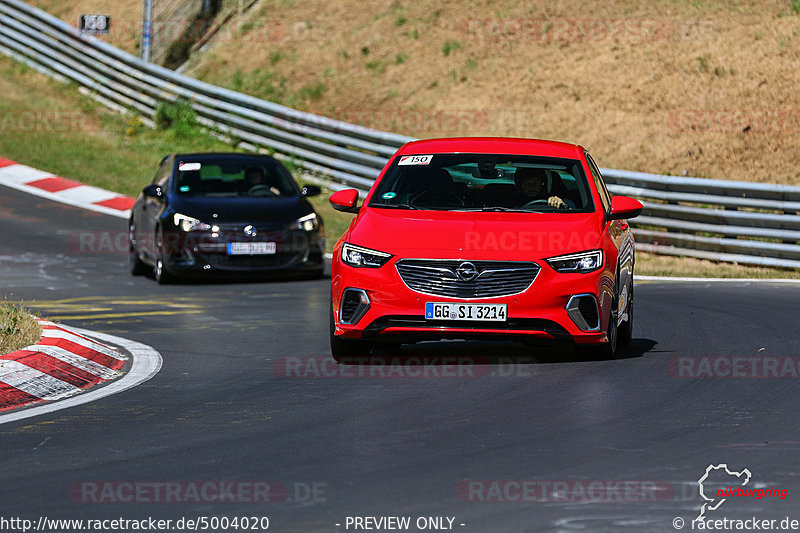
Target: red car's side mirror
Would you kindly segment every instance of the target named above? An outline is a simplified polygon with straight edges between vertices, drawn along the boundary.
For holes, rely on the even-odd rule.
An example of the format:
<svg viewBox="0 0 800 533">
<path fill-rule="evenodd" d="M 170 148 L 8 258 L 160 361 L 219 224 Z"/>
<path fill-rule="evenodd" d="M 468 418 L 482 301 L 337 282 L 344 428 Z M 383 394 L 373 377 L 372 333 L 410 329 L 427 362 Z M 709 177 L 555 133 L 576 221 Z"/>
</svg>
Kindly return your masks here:
<svg viewBox="0 0 800 533">
<path fill-rule="evenodd" d="M 643 209 L 643 204 L 636 199 L 624 196 L 614 196 L 611 202 L 610 211 L 608 215 L 608 220 L 615 220 L 635 218 L 640 215 Z"/>
<path fill-rule="evenodd" d="M 359 209 L 357 205 L 358 201 L 358 191 L 354 189 L 345 189 L 340 191 L 339 191 L 330 196 L 329 200 L 333 208 L 338 211 L 350 213 L 357 213 Z"/>
</svg>

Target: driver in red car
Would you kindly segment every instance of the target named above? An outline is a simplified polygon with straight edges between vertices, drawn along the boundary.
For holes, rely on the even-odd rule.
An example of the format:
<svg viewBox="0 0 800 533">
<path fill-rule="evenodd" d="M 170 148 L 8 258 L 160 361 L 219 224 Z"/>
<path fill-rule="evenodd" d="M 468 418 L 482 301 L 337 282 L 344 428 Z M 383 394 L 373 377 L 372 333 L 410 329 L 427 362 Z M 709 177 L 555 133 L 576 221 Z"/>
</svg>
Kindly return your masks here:
<svg viewBox="0 0 800 533">
<path fill-rule="evenodd" d="M 545 189 L 545 185 L 547 178 L 545 169 L 532 167 L 519 167 L 515 172 L 514 179 L 516 188 L 524 195 L 526 204 L 540 200 L 546 203 L 553 208 L 562 209 L 568 208 L 567 204 L 561 197 L 553 195 L 548 197 Z"/>
</svg>

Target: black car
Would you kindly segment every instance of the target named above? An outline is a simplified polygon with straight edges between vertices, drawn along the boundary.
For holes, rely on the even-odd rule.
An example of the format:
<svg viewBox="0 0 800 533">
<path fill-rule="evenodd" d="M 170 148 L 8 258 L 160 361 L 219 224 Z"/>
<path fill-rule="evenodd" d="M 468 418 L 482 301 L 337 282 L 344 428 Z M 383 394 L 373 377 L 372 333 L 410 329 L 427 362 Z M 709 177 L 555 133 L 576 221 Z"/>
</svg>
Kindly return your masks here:
<svg viewBox="0 0 800 533">
<path fill-rule="evenodd" d="M 273 157 L 238 153 L 204 153 L 200 154 L 175 154 L 164 157 L 151 184 L 144 188 L 132 208 L 129 226 L 130 270 L 133 275 L 145 274 L 152 267 L 157 283 L 165 283 L 181 276 L 191 275 L 207 277 L 216 274 L 275 274 L 293 272 L 319 277 L 323 274 L 325 241 L 323 222 L 305 198 L 321 193 L 319 186 L 307 185 L 301 189 L 284 166 Z"/>
</svg>

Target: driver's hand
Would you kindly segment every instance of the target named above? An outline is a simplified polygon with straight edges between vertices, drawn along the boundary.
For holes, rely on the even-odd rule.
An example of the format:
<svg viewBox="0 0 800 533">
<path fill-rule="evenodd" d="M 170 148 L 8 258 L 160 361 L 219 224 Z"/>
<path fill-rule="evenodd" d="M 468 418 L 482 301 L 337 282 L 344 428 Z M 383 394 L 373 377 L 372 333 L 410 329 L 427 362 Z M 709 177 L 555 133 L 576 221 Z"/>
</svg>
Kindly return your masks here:
<svg viewBox="0 0 800 533">
<path fill-rule="evenodd" d="M 556 196 L 551 196 L 548 200 L 548 205 L 554 208 L 561 209 L 567 208 L 567 204 L 560 198 Z"/>
</svg>

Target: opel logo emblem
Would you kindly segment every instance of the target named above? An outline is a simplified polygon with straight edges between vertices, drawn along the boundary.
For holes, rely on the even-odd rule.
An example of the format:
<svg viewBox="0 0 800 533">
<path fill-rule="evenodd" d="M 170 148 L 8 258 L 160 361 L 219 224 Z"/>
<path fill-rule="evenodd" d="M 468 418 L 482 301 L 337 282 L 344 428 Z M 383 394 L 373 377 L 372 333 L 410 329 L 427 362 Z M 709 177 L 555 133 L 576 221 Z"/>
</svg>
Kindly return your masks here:
<svg viewBox="0 0 800 533">
<path fill-rule="evenodd" d="M 255 227 L 253 225 L 249 225 L 244 228 L 244 232 L 246 236 L 253 237 L 257 236 L 257 231 Z"/>
<path fill-rule="evenodd" d="M 457 267 L 455 272 L 460 279 L 464 281 L 471 281 L 477 277 L 478 271 L 474 264 L 469 262 L 463 262 Z"/>
</svg>

